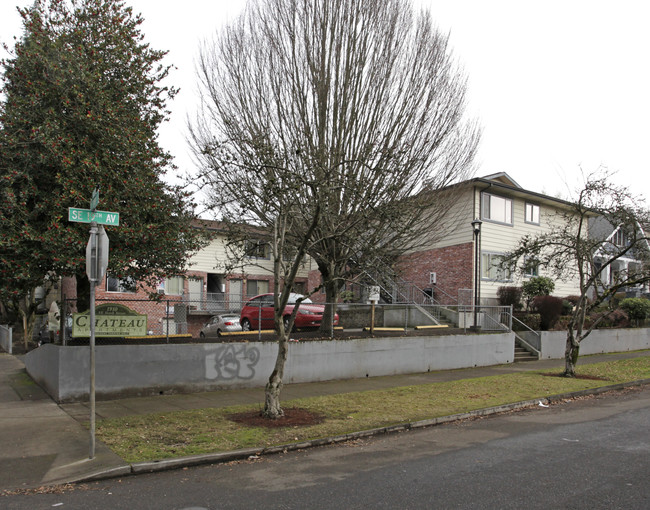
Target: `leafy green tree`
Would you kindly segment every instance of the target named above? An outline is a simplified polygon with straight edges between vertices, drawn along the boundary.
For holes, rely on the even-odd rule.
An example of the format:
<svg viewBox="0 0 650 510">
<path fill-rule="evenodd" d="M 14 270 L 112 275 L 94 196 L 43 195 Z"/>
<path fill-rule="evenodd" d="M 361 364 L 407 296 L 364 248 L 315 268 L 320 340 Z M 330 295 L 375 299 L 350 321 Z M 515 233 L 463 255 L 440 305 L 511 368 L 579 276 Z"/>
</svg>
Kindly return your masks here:
<svg viewBox="0 0 650 510">
<path fill-rule="evenodd" d="M 170 69 L 160 63 L 166 52 L 153 50 L 145 42 L 140 27 L 143 20 L 120 0 L 36 0 L 32 6 L 21 10 L 24 33 L 1 63 L 3 75 L 0 111 L 0 236 L 0 274 L 3 302 L 22 299 L 45 280 L 72 275 L 83 278 L 85 271 L 85 248 L 88 238 L 88 225 L 67 222 L 68 207 L 88 208 L 93 189 L 100 188 L 99 209 L 120 212 L 120 227 L 107 229 L 110 240 L 109 271 L 119 277 L 130 277 L 144 284 L 154 284 L 160 277 L 181 272 L 191 252 L 200 246 L 200 230 L 192 228 L 192 203 L 186 190 L 163 182 L 164 173 L 174 169 L 171 156 L 158 145 L 156 130 L 167 117 L 166 103 L 177 91 L 162 85 Z"/>
<path fill-rule="evenodd" d="M 526 302 L 526 307 L 528 310 L 533 299 L 538 296 L 548 296 L 555 290 L 555 284 L 551 278 L 542 276 L 538 276 L 529 279 L 522 284 L 522 294 Z"/>
</svg>

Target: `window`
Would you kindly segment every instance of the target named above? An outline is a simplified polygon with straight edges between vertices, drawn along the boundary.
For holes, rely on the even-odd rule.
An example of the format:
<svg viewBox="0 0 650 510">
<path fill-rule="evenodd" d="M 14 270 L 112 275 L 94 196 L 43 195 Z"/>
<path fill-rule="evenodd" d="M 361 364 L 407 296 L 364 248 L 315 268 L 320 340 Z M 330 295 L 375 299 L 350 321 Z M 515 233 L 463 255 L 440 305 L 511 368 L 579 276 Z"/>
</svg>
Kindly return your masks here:
<svg viewBox="0 0 650 510">
<path fill-rule="evenodd" d="M 512 225 L 512 200 L 502 197 L 486 193 L 482 193 L 482 218 L 488 220 Z"/>
<path fill-rule="evenodd" d="M 132 293 L 136 293 L 136 285 L 134 279 L 129 277 L 127 278 L 120 278 L 111 276 L 107 276 L 106 281 L 106 291 L 111 292 Z"/>
<path fill-rule="evenodd" d="M 246 292 L 247 296 L 254 296 L 260 294 L 269 293 L 269 282 L 266 280 L 247 280 L 246 287 Z"/>
<path fill-rule="evenodd" d="M 171 277 L 165 279 L 164 284 L 164 290 L 167 295 L 182 295 L 184 288 L 184 277 Z"/>
<path fill-rule="evenodd" d="M 481 278 L 483 279 L 495 281 L 510 281 L 510 270 L 501 268 L 500 266 L 502 255 L 499 254 L 483 252 L 481 255 Z"/>
<path fill-rule="evenodd" d="M 622 228 L 619 228 L 619 229 L 615 231 L 611 238 L 611 243 L 618 247 L 623 247 L 626 245 L 624 232 Z"/>
<path fill-rule="evenodd" d="M 294 293 L 301 294 L 305 294 L 305 289 L 306 287 L 305 282 L 294 282 L 293 291 Z"/>
<path fill-rule="evenodd" d="M 533 258 L 526 258 L 524 261 L 524 276 L 530 278 L 539 276 L 539 264 L 537 260 Z"/>
<path fill-rule="evenodd" d="M 246 256 L 251 258 L 255 258 L 270 259 L 270 248 L 268 244 L 262 241 L 247 240 L 245 243 L 245 252 Z"/>
<path fill-rule="evenodd" d="M 540 225 L 540 206 L 529 203 L 525 203 L 525 222 Z"/>
</svg>

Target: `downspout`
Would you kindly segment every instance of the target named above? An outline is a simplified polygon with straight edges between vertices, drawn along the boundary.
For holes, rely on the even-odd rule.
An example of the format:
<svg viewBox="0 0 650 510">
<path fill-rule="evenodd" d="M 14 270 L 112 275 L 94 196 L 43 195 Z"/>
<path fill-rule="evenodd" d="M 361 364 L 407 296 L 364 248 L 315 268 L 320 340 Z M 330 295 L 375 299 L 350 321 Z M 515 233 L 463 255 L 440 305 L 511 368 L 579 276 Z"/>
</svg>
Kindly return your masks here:
<svg viewBox="0 0 650 510">
<path fill-rule="evenodd" d="M 477 200 L 477 195 L 476 191 L 478 186 L 474 187 L 473 200 L 473 211 L 472 218 L 477 218 L 482 220 L 482 206 L 480 197 L 483 192 L 490 189 L 492 187 L 492 183 L 488 182 L 486 187 L 479 189 L 478 198 L 479 202 L 477 215 L 477 208 L 476 204 Z M 480 263 L 482 255 L 481 250 L 481 245 L 482 241 L 480 236 L 477 242 L 479 242 L 478 251 L 478 260 L 474 263 L 479 266 L 472 271 L 473 278 L 477 277 L 473 275 L 478 275 L 478 280 L 472 287 L 476 286 L 477 290 L 478 300 L 480 304 L 481 282 L 481 278 Z M 474 233 L 473 235 L 473 244 L 474 242 Z"/>
</svg>

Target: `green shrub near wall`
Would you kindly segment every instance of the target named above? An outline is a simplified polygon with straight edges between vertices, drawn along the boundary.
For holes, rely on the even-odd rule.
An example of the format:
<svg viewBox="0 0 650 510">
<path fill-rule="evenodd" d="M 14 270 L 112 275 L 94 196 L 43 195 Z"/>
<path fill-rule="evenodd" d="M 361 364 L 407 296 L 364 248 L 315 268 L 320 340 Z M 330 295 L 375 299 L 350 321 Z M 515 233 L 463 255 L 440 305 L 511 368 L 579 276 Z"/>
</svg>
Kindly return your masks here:
<svg viewBox="0 0 650 510">
<path fill-rule="evenodd" d="M 646 319 L 650 316 L 650 300 L 643 298 L 628 298 L 621 301 L 620 308 L 627 313 L 629 319 L 638 323 Z"/>
<path fill-rule="evenodd" d="M 535 331 L 540 331 L 541 318 L 540 314 L 532 313 L 513 313 L 514 317 L 520 321 L 525 324 L 531 329 Z M 517 322 L 513 320 L 513 331 L 522 331 L 527 330 Z"/>
</svg>

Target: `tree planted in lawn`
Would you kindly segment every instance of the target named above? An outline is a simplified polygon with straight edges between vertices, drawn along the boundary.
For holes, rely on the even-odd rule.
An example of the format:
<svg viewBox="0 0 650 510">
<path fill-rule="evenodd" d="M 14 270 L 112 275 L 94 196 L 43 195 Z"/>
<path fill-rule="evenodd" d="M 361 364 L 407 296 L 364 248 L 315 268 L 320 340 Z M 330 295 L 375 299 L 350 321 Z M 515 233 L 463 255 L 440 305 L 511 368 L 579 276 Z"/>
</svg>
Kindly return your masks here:
<svg viewBox="0 0 650 510">
<path fill-rule="evenodd" d="M 273 0 L 249 3 L 243 15 L 221 31 L 214 44 L 204 46 L 198 70 L 203 92 L 202 110 L 192 126 L 193 147 L 202 168 L 201 183 L 212 191 L 211 204 L 221 215 L 271 226 L 250 204 L 252 195 L 262 196 L 268 204 L 294 192 L 292 178 L 285 181 L 259 169 L 289 168 L 312 185 L 306 194 L 296 194 L 296 209 L 312 210 L 319 206 L 319 218 L 306 249 L 322 275 L 327 305 L 322 325 L 330 335 L 338 294 L 347 277 L 377 268 L 378 261 L 389 261 L 420 244 L 444 233 L 441 220 L 455 191 L 432 193 L 468 176 L 479 138 L 479 128 L 465 117 L 466 79 L 451 55 L 448 37 L 437 32 L 428 11 L 415 12 L 408 1 L 315 0 Z M 299 246 L 311 222 L 296 225 L 286 240 Z"/>
<path fill-rule="evenodd" d="M 515 249 L 504 257 L 503 263 L 511 267 L 519 261 L 532 257 L 556 279 L 575 279 L 579 285 L 579 292 L 567 328 L 564 375 L 568 377 L 574 377 L 581 343 L 600 323 L 612 313 L 612 299 L 620 290 L 646 284 L 650 281 L 650 239 L 643 229 L 648 225 L 649 215 L 643 199 L 635 195 L 627 188 L 613 183 L 611 174 L 602 169 L 586 177 L 584 185 L 564 212 L 545 219 L 551 227 L 547 232 L 535 236 L 529 235 L 524 237 Z M 627 269 L 620 269 L 625 260 Z M 594 320 L 585 321 L 590 315 Z"/>
</svg>

